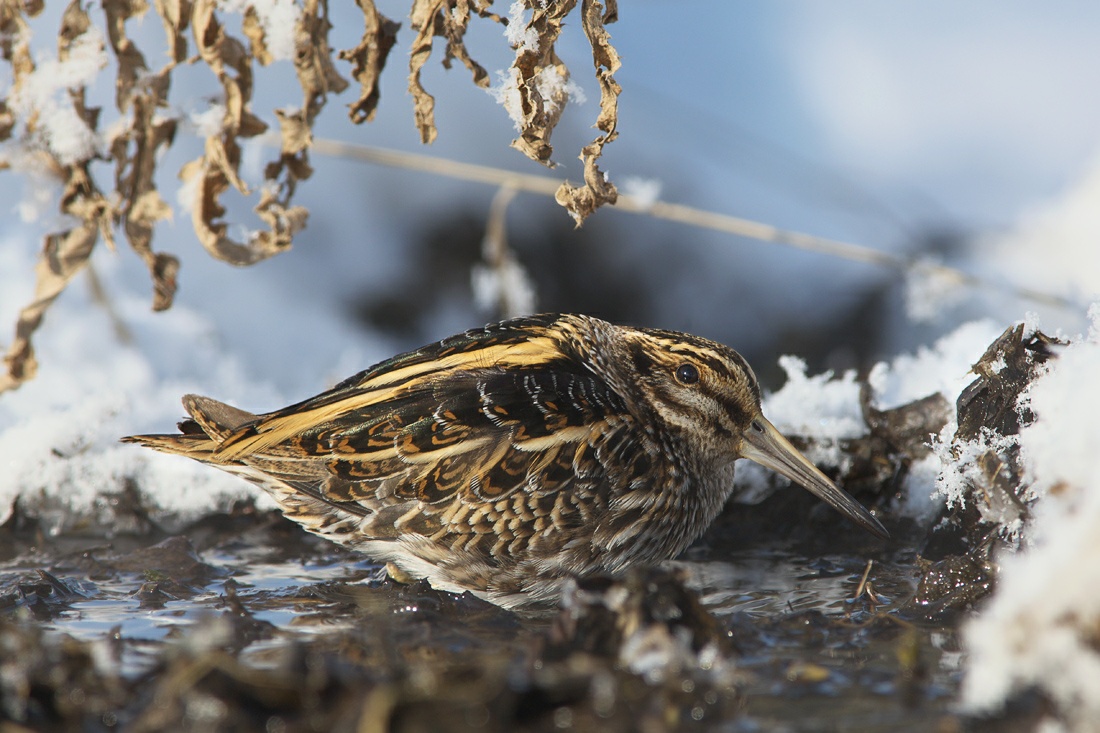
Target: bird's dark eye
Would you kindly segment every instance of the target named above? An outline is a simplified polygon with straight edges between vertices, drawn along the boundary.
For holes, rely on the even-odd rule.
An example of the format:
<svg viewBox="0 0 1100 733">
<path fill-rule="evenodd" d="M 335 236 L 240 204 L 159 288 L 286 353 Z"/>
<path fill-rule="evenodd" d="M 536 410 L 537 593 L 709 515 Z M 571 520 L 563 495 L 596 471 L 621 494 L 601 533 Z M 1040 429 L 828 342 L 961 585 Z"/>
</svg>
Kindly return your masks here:
<svg viewBox="0 0 1100 733">
<path fill-rule="evenodd" d="M 688 385 L 695 384 L 699 379 L 699 371 L 695 366 L 689 363 L 685 363 L 678 367 L 675 373 L 676 378 L 681 384 Z"/>
</svg>

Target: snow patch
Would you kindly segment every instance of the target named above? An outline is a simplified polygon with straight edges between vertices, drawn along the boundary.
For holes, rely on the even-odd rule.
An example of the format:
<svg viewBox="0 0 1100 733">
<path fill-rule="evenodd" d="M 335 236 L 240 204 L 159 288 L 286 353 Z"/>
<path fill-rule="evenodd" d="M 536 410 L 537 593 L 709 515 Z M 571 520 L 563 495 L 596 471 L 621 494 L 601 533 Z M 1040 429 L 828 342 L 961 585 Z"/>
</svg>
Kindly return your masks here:
<svg viewBox="0 0 1100 733">
<path fill-rule="evenodd" d="M 1001 573 L 996 592 L 981 614 L 964 626 L 963 640 L 971 658 L 961 690 L 962 705 L 971 712 L 997 711 L 1015 692 L 1036 686 L 1051 700 L 1070 730 L 1093 730 L 1100 717 L 1100 651 L 1096 644 L 1096 629 L 1100 627 L 1100 510 L 1100 384 L 1100 306 L 1092 304 L 1090 335 L 1073 341 L 1031 386 L 1028 403 L 1036 418 L 1020 431 L 1019 442 L 1026 473 L 1036 497 L 1023 551 L 1002 559 Z"/>
<path fill-rule="evenodd" d="M 301 10 L 293 0 L 218 0 L 218 7 L 223 10 L 242 14 L 250 8 L 254 10 L 264 33 L 264 41 L 268 51 L 275 60 L 294 60 L 297 46 L 296 36 Z"/>
<path fill-rule="evenodd" d="M 12 94 L 9 104 L 18 119 L 25 120 L 37 117 L 37 133 L 45 147 L 65 167 L 93 157 L 103 146 L 103 140 L 77 113 L 69 96 L 69 90 L 91 85 L 101 69 L 105 68 L 108 62 L 103 35 L 96 26 L 90 26 L 84 33 L 72 40 L 66 60 L 61 60 L 55 56 L 40 55 L 36 60 L 36 68 Z"/>
</svg>

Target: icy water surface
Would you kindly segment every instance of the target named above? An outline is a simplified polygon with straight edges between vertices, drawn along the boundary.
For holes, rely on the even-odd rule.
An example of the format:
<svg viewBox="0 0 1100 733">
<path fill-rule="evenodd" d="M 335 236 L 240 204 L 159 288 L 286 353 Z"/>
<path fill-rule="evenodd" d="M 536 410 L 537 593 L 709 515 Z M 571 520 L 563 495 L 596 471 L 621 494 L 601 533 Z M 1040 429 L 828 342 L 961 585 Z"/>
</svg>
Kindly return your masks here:
<svg viewBox="0 0 1100 733">
<path fill-rule="evenodd" d="M 522 617 L 476 599 L 393 582 L 372 561 L 305 534 L 277 515 L 246 510 L 237 514 L 213 516 L 169 534 L 155 527 L 113 538 L 90 527 L 48 538 L 33 523 L 10 521 L 0 540 L 0 641 L 5 649 L 3 714 L 27 725 L 64 724 L 90 729 L 431 730 L 669 730 L 701 728 L 738 731 L 958 729 L 949 707 L 958 683 L 955 628 L 949 623 L 924 621 L 903 608 L 915 591 L 914 553 L 870 543 L 871 551 L 807 552 L 790 542 L 729 544 L 720 538 L 699 545 L 665 570 L 634 574 L 626 581 L 582 585 L 560 610 Z M 12 693 L 24 679 L 29 702 Z"/>
</svg>

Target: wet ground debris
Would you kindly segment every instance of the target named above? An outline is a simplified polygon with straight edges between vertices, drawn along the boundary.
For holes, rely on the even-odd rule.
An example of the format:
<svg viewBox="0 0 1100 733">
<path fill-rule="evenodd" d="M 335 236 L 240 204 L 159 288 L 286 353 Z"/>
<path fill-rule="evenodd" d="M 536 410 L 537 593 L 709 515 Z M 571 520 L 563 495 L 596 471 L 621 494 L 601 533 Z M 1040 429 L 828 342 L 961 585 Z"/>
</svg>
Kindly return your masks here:
<svg viewBox="0 0 1100 733">
<path fill-rule="evenodd" d="M 226 613 L 203 618 L 161 649 L 153 668 L 132 678 L 122 675 L 109 645 L 46 632 L 39 625 L 0 620 L 0 705 L 6 718 L 29 728 L 148 731 L 311 730 L 342 731 L 548 731 L 566 728 L 603 731 L 675 730 L 700 721 L 730 720 L 741 706 L 740 678 L 723 628 L 669 570 L 638 570 L 619 580 L 586 581 L 571 588 L 559 616 L 521 644 L 455 651 L 443 644 L 431 658 L 347 653 L 373 631 L 362 627 L 332 635 L 325 644 L 286 643 L 260 667 L 242 658 L 241 651 L 264 628 L 242 604 L 232 583 L 225 584 Z"/>
<path fill-rule="evenodd" d="M 1029 518 L 1028 483 L 1023 470 L 1016 435 L 1034 419 L 1024 397 L 1030 384 L 1043 373 L 1045 364 L 1056 355 L 1060 341 L 1038 332 L 1028 335 L 1022 323 L 1004 330 L 972 368 L 977 378 L 964 389 L 957 400 L 957 429 L 948 448 L 960 465 L 965 486 L 965 499 L 948 501 L 923 544 L 918 565 L 921 575 L 917 594 L 908 605 L 905 612 L 941 620 L 944 614 L 966 612 L 993 590 L 996 580 L 996 552 L 1007 544 L 1012 544 L 1014 532 L 1005 528 L 1022 526 Z"/>
</svg>

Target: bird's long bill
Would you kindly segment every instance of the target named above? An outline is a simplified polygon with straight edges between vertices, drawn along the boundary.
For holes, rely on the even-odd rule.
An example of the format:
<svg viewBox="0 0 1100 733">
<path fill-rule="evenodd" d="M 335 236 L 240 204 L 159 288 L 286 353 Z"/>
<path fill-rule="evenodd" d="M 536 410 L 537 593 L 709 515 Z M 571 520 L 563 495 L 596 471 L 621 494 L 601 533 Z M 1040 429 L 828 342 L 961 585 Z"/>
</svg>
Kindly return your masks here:
<svg viewBox="0 0 1100 733">
<path fill-rule="evenodd" d="M 853 522 L 882 538 L 890 536 L 882 524 L 854 499 L 828 479 L 813 463 L 802 454 L 765 418 L 759 416 L 746 433 L 741 455 L 799 484 L 843 514 Z"/>
</svg>

